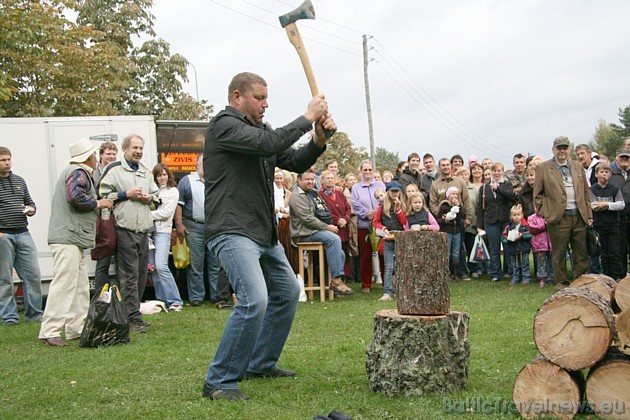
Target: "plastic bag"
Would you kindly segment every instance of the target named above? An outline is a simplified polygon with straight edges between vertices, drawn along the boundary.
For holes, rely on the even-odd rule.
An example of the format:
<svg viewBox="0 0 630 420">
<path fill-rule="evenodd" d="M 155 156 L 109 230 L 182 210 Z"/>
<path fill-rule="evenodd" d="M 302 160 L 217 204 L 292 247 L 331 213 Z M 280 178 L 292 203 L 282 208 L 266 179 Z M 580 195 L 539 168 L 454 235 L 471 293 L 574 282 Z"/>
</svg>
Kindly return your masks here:
<svg viewBox="0 0 630 420">
<path fill-rule="evenodd" d="M 186 239 L 182 237 L 178 237 L 176 242 L 172 249 L 174 264 L 177 269 L 182 269 L 187 267 L 190 263 L 190 252 L 186 242 Z"/>
<path fill-rule="evenodd" d="M 378 234 L 376 228 L 372 227 L 366 239 L 371 245 L 373 252 L 378 252 L 380 243 L 382 239 Z"/>
<path fill-rule="evenodd" d="M 128 344 L 130 340 L 129 323 L 126 309 L 122 301 L 122 297 L 116 284 L 110 288 L 106 283 L 100 293 L 94 295 L 90 304 L 85 324 L 80 339 L 80 347 L 103 347 L 121 344 Z"/>
<path fill-rule="evenodd" d="M 481 234 L 477 234 L 474 241 L 470 256 L 469 257 L 469 261 L 482 262 L 490 260 L 489 253 L 482 235 Z"/>
<path fill-rule="evenodd" d="M 599 235 L 597 231 L 591 226 L 586 226 L 586 238 L 587 252 L 590 257 L 597 257 L 601 255 L 601 245 Z"/>
</svg>

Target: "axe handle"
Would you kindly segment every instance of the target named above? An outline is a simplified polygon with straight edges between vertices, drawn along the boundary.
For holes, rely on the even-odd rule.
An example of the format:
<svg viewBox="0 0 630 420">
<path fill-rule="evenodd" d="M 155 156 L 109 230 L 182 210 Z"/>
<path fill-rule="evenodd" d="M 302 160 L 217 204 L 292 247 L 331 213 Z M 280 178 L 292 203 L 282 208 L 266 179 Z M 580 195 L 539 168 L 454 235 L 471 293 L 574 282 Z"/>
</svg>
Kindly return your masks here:
<svg viewBox="0 0 630 420">
<path fill-rule="evenodd" d="M 311 64 L 302 39 L 296 24 L 294 22 L 286 25 L 285 29 L 290 42 L 295 48 L 298 54 L 304 69 L 311 92 L 312 96 L 316 96 L 319 92 Z"/>
</svg>

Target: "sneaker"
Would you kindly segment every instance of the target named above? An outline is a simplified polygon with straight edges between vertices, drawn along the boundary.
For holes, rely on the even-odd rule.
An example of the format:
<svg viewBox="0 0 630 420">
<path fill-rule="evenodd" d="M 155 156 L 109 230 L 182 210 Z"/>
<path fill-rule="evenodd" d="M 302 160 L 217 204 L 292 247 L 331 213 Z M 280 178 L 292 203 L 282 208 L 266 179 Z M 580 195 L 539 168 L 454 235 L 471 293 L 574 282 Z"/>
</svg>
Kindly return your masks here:
<svg viewBox="0 0 630 420">
<path fill-rule="evenodd" d="M 472 275 L 473 278 L 478 278 L 480 274 L 477 272 L 473 272 Z"/>
<path fill-rule="evenodd" d="M 333 291 L 338 293 L 341 294 L 352 294 L 353 290 L 343 283 L 343 281 L 339 280 L 337 281 L 331 281 L 329 286 Z"/>
<path fill-rule="evenodd" d="M 380 298 L 377 300 L 382 301 L 391 301 L 392 299 L 392 298 L 389 294 L 385 294 Z"/>
<path fill-rule="evenodd" d="M 168 309 L 170 310 L 168 311 L 181 312 L 183 308 L 182 305 L 178 304 L 172 304 Z"/>
<path fill-rule="evenodd" d="M 465 281 L 470 281 L 471 279 L 468 275 L 464 275 L 460 277 L 460 280 Z"/>
<path fill-rule="evenodd" d="M 498 282 L 500 279 L 497 277 L 492 277 L 491 280 L 493 282 Z"/>
<path fill-rule="evenodd" d="M 522 281 L 522 284 L 525 285 L 529 285 L 530 283 L 530 281 L 529 280 L 526 280 Z"/>
<path fill-rule="evenodd" d="M 17 326 L 19 323 L 19 321 L 14 319 L 8 319 L 4 321 L 4 326 Z"/>
<path fill-rule="evenodd" d="M 208 398 L 213 400 L 224 399 L 230 400 L 232 401 L 247 400 L 250 398 L 248 396 L 237 389 L 219 389 L 210 387 L 208 384 L 204 384 L 202 393 L 202 397 Z"/>
<path fill-rule="evenodd" d="M 131 323 L 129 326 L 129 328 L 131 332 L 142 333 L 146 333 L 147 331 L 144 325 L 141 324 L 143 323 Z"/>
</svg>

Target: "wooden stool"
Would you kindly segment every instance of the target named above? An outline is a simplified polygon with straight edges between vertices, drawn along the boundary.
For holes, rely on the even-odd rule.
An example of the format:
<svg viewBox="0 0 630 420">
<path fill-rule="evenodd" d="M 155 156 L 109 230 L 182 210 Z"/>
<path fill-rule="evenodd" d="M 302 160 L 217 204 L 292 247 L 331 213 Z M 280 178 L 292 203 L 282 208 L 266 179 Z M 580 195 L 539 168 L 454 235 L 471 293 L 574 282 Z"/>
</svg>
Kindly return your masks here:
<svg viewBox="0 0 630 420">
<path fill-rule="evenodd" d="M 334 291 L 327 286 L 327 277 L 328 270 L 325 265 L 325 251 L 324 244 L 320 242 L 297 242 L 299 257 L 299 273 L 302 279 L 306 279 L 304 272 L 304 262 L 303 253 L 305 250 L 308 254 L 308 280 L 304 290 L 308 292 L 308 298 L 313 301 L 314 295 L 313 291 L 320 291 L 320 301 L 325 303 L 326 291 L 328 291 L 329 299 L 331 302 L 334 298 Z M 319 264 L 319 285 L 314 287 L 314 252 L 318 252 Z"/>
</svg>

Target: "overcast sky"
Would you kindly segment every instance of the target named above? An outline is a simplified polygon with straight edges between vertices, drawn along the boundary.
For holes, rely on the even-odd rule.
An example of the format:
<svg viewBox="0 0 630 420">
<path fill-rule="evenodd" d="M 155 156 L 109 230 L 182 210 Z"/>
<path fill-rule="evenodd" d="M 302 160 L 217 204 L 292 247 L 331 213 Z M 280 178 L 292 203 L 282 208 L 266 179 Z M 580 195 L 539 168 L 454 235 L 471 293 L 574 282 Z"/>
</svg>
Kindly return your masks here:
<svg viewBox="0 0 630 420">
<path fill-rule="evenodd" d="M 347 132 L 354 145 L 370 149 L 363 71 L 362 34 L 371 35 L 368 68 L 375 144 L 406 158 L 409 152 L 432 153 L 437 159 L 459 153 L 466 159 L 471 154 L 505 162 L 510 169 L 514 153 L 549 155 L 554 136 L 566 135 L 576 144 L 590 141 L 599 119 L 618 123 L 617 109 L 630 105 L 630 0 L 574 0 L 464 1 L 406 0 L 402 1 L 312 0 L 318 19 L 298 22 L 321 92 L 325 94 L 340 131 Z M 270 106 L 265 119 L 274 126 L 281 126 L 303 113 L 311 96 L 299 58 L 277 18 L 302 4 L 300 0 L 155 0 L 156 34 L 171 44 L 171 53 L 182 53 L 197 69 L 197 86 L 193 69 L 189 69 L 190 83 L 184 86 L 190 94 L 209 101 L 217 112 L 227 104 L 227 85 L 233 75 L 244 70 L 258 73 L 268 81 Z"/>
</svg>

